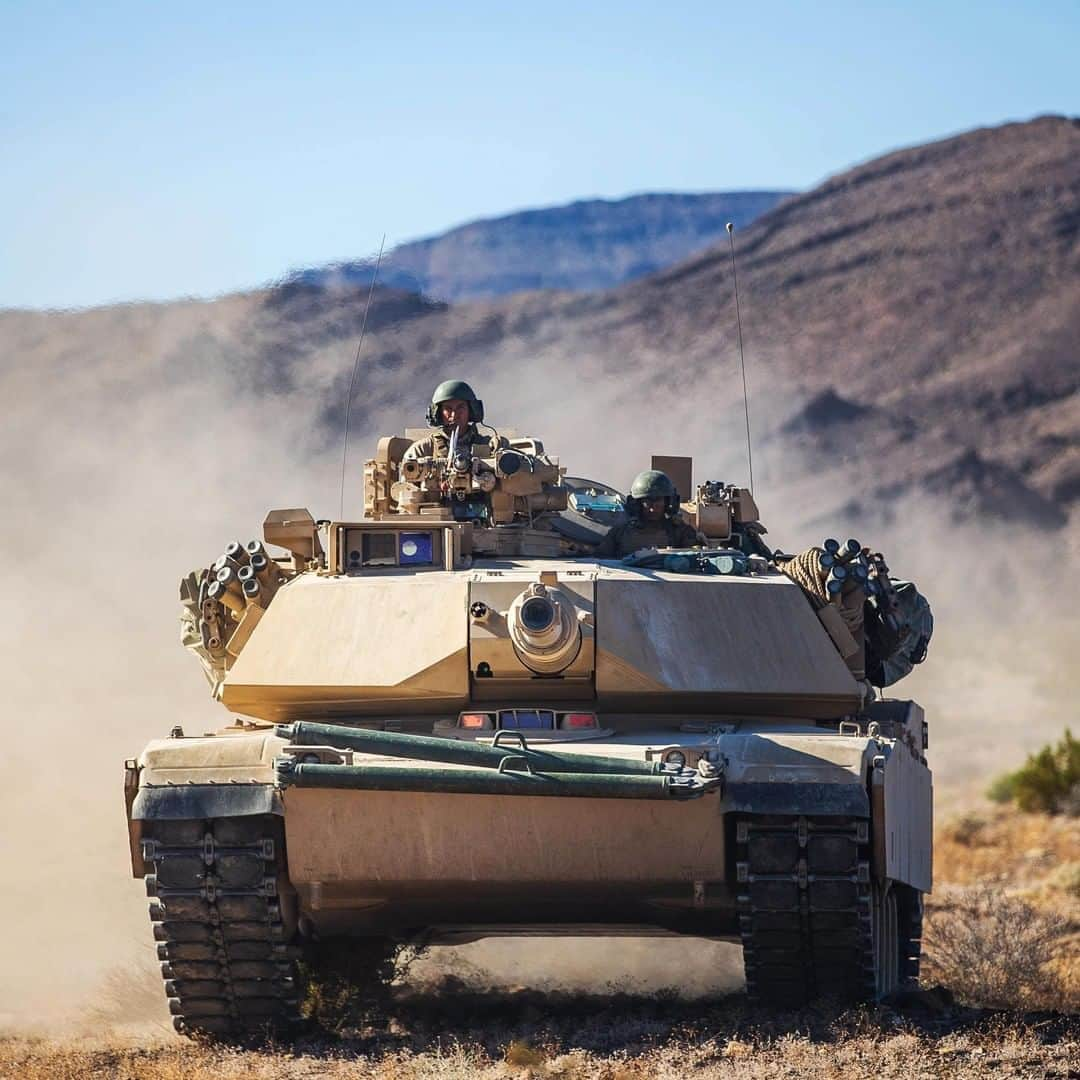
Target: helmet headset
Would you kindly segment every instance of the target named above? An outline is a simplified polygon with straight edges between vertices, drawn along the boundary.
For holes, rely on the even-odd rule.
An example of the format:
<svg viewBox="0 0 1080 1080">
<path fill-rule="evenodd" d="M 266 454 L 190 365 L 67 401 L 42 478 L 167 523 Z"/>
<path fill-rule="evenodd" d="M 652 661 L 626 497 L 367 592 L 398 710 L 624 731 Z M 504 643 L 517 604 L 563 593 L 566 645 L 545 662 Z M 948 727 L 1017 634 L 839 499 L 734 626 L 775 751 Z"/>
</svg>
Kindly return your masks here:
<svg viewBox="0 0 1080 1080">
<path fill-rule="evenodd" d="M 627 514 L 633 518 L 640 518 L 643 510 L 643 504 L 650 499 L 663 498 L 665 503 L 665 518 L 671 519 L 678 513 L 681 501 L 675 486 L 666 474 L 658 470 L 646 470 L 638 475 L 633 482 L 630 493 L 625 502 Z"/>
<path fill-rule="evenodd" d="M 432 427 L 445 427 L 440 411 L 442 403 L 455 399 L 463 401 L 468 405 L 469 419 L 470 423 L 481 423 L 484 418 L 483 402 L 476 395 L 468 383 L 458 379 L 445 381 L 436 388 L 426 413 L 427 423 Z"/>
</svg>

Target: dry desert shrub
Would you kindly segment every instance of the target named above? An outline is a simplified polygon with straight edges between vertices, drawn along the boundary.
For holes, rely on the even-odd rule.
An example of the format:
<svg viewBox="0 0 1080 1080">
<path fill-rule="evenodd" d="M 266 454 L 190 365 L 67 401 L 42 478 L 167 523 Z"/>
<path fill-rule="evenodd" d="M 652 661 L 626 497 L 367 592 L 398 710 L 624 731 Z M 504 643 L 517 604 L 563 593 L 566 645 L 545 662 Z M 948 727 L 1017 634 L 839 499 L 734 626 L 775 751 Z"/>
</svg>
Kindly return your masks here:
<svg viewBox="0 0 1080 1080">
<path fill-rule="evenodd" d="M 988 819 L 983 815 L 973 811 L 968 811 L 951 820 L 941 827 L 942 838 L 964 847 L 980 846 L 985 842 Z"/>
<path fill-rule="evenodd" d="M 992 883 L 1001 888 L 1031 887 L 1063 864 L 1080 862 L 1080 818 L 1064 815 L 1026 814 L 1009 807 L 980 807 L 946 820 L 939 825 L 934 838 L 934 874 L 936 882 L 958 886 L 973 886 Z"/>
<path fill-rule="evenodd" d="M 1053 891 L 1061 892 L 1068 898 L 1080 901 L 1080 861 L 1069 861 L 1060 865 L 1050 874 L 1045 883 L 1046 887 Z"/>
<path fill-rule="evenodd" d="M 988 792 L 991 799 L 1000 802 L 1013 801 L 1021 811 L 1080 816 L 1080 741 L 1067 728 L 1060 743 L 1045 746 L 1036 753 L 1030 755 L 1022 767 L 995 780 Z"/>
<path fill-rule="evenodd" d="M 1052 913 L 1040 912 L 1021 899 L 986 885 L 972 888 L 943 890 L 928 909 L 923 938 L 923 981 L 944 983 L 965 1003 L 993 1008 L 1069 1010 L 1080 1005 L 1076 988 L 1065 984 L 1055 964 L 1070 928 L 1066 921 Z"/>
</svg>

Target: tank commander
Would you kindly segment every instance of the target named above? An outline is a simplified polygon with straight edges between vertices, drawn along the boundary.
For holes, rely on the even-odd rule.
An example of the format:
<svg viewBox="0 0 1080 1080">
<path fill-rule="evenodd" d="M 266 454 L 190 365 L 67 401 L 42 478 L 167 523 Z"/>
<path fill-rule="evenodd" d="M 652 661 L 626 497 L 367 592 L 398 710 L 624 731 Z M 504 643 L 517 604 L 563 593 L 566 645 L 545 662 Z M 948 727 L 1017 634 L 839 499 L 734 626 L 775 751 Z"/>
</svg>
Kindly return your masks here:
<svg viewBox="0 0 1080 1080">
<path fill-rule="evenodd" d="M 631 487 L 630 496 L 626 501 L 627 521 L 611 529 L 597 545 L 593 553 L 600 558 L 622 558 L 644 548 L 708 546 L 706 538 L 683 519 L 679 511 L 680 497 L 671 479 L 663 472 L 656 470 L 647 470 L 638 474 Z"/>
<path fill-rule="evenodd" d="M 470 454 L 487 455 L 491 449 L 491 440 L 477 431 L 477 426 L 484 418 L 483 402 L 476 396 L 469 384 L 462 380 L 452 379 L 440 383 L 433 394 L 426 415 L 427 423 L 435 430 L 429 435 L 413 443 L 402 456 L 406 460 L 428 458 L 448 458 L 451 440 L 456 435 L 455 446 L 460 449 L 469 448 Z"/>
</svg>

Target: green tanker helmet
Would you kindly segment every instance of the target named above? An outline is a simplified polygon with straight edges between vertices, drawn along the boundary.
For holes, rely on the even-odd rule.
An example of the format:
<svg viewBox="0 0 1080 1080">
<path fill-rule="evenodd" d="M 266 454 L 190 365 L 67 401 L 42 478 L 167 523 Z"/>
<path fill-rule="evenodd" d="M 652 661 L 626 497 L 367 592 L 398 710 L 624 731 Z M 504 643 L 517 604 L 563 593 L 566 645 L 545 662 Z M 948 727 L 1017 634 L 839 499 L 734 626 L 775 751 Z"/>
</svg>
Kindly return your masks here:
<svg viewBox="0 0 1080 1080">
<path fill-rule="evenodd" d="M 669 476 L 662 471 L 650 469 L 637 474 L 631 486 L 630 494 L 626 501 L 627 511 L 633 517 L 639 516 L 642 502 L 647 499 L 665 498 L 665 516 L 672 517 L 677 513 L 680 505 L 680 496 Z"/>
<path fill-rule="evenodd" d="M 441 382 L 434 392 L 426 414 L 429 426 L 441 428 L 442 422 L 439 413 L 439 406 L 446 401 L 457 399 L 467 402 L 469 408 L 469 418 L 471 423 L 483 422 L 484 414 L 483 402 L 477 396 L 469 384 L 461 379 L 451 379 Z"/>
</svg>

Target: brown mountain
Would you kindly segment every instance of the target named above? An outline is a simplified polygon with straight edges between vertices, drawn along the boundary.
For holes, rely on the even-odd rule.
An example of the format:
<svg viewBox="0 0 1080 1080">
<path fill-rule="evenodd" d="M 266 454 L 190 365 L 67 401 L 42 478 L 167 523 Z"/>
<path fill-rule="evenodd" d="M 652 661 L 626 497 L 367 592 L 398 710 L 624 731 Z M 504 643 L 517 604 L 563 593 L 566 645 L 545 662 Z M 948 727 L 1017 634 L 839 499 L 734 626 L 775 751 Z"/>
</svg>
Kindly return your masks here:
<svg viewBox="0 0 1080 1080">
<path fill-rule="evenodd" d="M 594 290 L 614 287 L 678 262 L 722 239 L 728 220 L 743 228 L 789 195 L 791 191 L 738 191 L 732 192 L 682 193 L 653 192 L 614 200 L 600 199 L 580 200 L 567 205 L 538 208 L 466 223 L 436 236 L 401 244 L 382 258 L 379 282 L 453 302 L 490 298 L 530 289 Z M 290 275 L 291 282 L 332 287 L 369 285 L 374 267 L 373 260 L 359 260 L 306 269 Z"/>
<path fill-rule="evenodd" d="M 839 175 L 771 211 L 737 239 L 752 410 L 758 426 L 761 477 L 780 489 L 811 472 L 830 478 L 837 495 L 845 485 L 889 494 L 924 491 L 934 501 L 958 494 L 950 513 L 982 512 L 1051 527 L 1080 495 L 1080 121 L 1049 117 L 966 134 L 889 155 Z M 372 338 L 366 364 L 369 391 L 388 403 L 415 398 L 446 371 L 465 372 L 510 397 L 518 416 L 527 395 L 531 412 L 556 429 L 569 392 L 594 404 L 585 414 L 618 432 L 620 446 L 639 443 L 610 419 L 622 415 L 638 431 L 656 413 L 648 437 L 673 445 L 672 426 L 701 444 L 711 415 L 729 447 L 738 447 L 741 385 L 736 359 L 731 269 L 728 248 L 722 245 L 667 271 L 613 292 L 584 296 L 524 294 L 495 303 L 454 307 Z M 819 416 L 823 394 L 848 403 L 850 416 Z M 997 478 L 979 480 L 980 499 L 968 498 L 976 458 Z M 386 372 L 416 378 L 415 388 Z"/>
<path fill-rule="evenodd" d="M 783 203 L 735 237 L 759 482 L 792 508 L 802 497 L 804 520 L 843 506 L 873 516 L 883 501 L 918 492 L 964 517 L 974 511 L 1054 528 L 1080 497 L 1080 121 L 1048 116 L 899 151 L 857 167 Z M 691 451 L 713 473 L 744 476 L 741 390 L 729 250 L 722 244 L 672 269 L 604 293 L 531 292 L 486 302 L 445 306 L 399 291 L 378 289 L 361 358 L 352 425 L 356 461 L 368 436 L 386 426 L 418 422 L 429 387 L 446 375 L 466 374 L 487 397 L 490 418 L 541 433 L 574 471 L 599 470 L 624 483 L 651 452 Z M 197 381 L 205 390 L 204 430 L 214 430 L 214 401 L 288 402 L 309 449 L 329 449 L 338 439 L 366 290 L 292 285 L 203 303 L 128 306 L 73 313 L 0 312 L 5 387 L 26 398 L 76 366 L 89 394 L 120 381 L 130 399 L 168 407 L 168 388 Z"/>
</svg>

